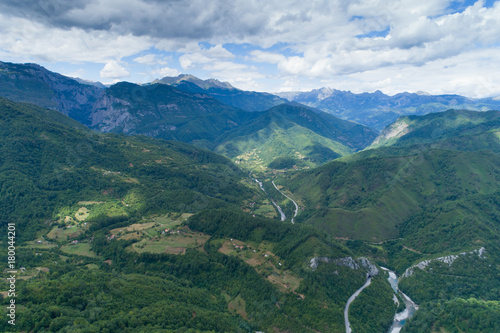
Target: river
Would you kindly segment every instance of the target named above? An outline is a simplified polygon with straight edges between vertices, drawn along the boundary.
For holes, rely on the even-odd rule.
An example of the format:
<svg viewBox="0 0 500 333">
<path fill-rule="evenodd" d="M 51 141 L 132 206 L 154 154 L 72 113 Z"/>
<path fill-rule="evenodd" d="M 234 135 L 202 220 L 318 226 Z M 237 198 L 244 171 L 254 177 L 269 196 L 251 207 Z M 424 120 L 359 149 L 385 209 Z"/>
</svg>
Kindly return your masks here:
<svg viewBox="0 0 500 333">
<path fill-rule="evenodd" d="M 400 332 L 405 323 L 407 319 L 411 318 L 418 309 L 418 305 L 417 305 L 405 294 L 399 290 L 398 285 L 398 278 L 395 272 L 391 271 L 384 267 L 380 267 L 389 273 L 388 280 L 391 286 L 395 293 L 399 293 L 399 295 L 403 298 L 405 305 L 405 309 L 401 312 L 395 314 L 392 326 L 387 333 L 396 333 Z"/>
<path fill-rule="evenodd" d="M 271 200 L 272 204 L 274 205 L 280 214 L 280 220 L 283 221 L 286 219 L 286 216 L 283 211 L 281 207 L 272 199 Z M 266 193 L 265 189 L 262 182 L 261 182 L 257 179 L 252 177 L 251 174 L 249 174 L 250 178 L 257 182 L 259 185 L 261 190 L 265 192 Z M 292 222 L 293 224 L 293 220 L 292 218 Z M 273 184 L 274 186 L 274 183 Z"/>
<path fill-rule="evenodd" d="M 399 333 L 404 325 L 407 319 L 411 318 L 418 309 L 418 306 L 405 294 L 399 290 L 398 285 L 398 279 L 396 273 L 384 267 L 380 267 L 389 273 L 388 280 L 394 292 L 399 294 L 403 298 L 405 305 L 405 309 L 401 312 L 395 314 L 394 318 L 393 323 L 388 332 L 389 333 Z M 364 289 L 370 285 L 371 281 L 371 276 L 368 277 L 364 285 L 360 288 L 348 299 L 344 312 L 344 317 L 345 323 L 346 333 L 351 333 L 352 331 L 349 321 L 348 317 L 349 307 L 354 300 Z M 399 304 L 398 298 L 394 295 L 394 301 Z"/>
<path fill-rule="evenodd" d="M 294 224 L 294 219 L 297 216 L 298 212 L 298 205 L 295 201 L 278 189 L 278 188 L 275 184 L 273 180 L 272 182 L 273 186 L 275 187 L 277 191 L 278 191 L 284 196 L 288 199 L 292 201 L 295 206 L 294 218 L 292 216 L 291 223 Z"/>
</svg>

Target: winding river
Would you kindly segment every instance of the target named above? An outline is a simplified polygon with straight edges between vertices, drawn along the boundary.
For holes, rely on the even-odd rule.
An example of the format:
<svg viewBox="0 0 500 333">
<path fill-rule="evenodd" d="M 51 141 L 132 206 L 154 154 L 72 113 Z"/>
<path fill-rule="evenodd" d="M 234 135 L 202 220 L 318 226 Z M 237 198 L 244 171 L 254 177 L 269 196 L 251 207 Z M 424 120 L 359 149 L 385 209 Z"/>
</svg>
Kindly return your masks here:
<svg viewBox="0 0 500 333">
<path fill-rule="evenodd" d="M 392 326 L 389 330 L 389 333 L 397 333 L 401 330 L 405 323 L 407 319 L 411 318 L 418 309 L 418 306 L 405 294 L 399 290 L 398 285 L 398 278 L 395 272 L 391 271 L 385 267 L 381 267 L 383 270 L 388 271 L 389 275 L 388 279 L 391 286 L 395 293 L 399 293 L 403 299 L 405 304 L 405 309 L 401 312 L 395 314 Z M 396 303 L 398 302 L 396 297 L 394 297 Z"/>
<path fill-rule="evenodd" d="M 272 199 L 271 200 L 272 204 L 274 205 L 280 214 L 280 220 L 283 221 L 286 219 L 286 216 L 283 211 L 281 207 Z M 250 173 L 250 178 L 257 182 L 259 185 L 261 190 L 265 192 L 266 193 L 265 189 L 262 182 L 257 179 L 252 177 Z M 292 222 L 293 224 L 293 220 L 292 218 Z M 273 184 L 274 186 L 274 183 Z"/>
<path fill-rule="evenodd" d="M 407 319 L 411 318 L 418 309 L 418 306 L 405 294 L 399 290 L 398 285 L 398 279 L 396 273 L 384 267 L 380 268 L 389 273 L 388 280 L 391 286 L 395 293 L 399 294 L 403 298 L 405 305 L 405 309 L 401 312 L 395 314 L 394 318 L 393 323 L 388 332 L 389 333 L 399 333 L 401 330 Z M 344 312 L 344 317 L 345 323 L 346 333 L 351 333 L 352 331 L 349 321 L 348 314 L 350 305 L 354 300 L 364 289 L 370 285 L 371 281 L 371 276 L 368 277 L 364 285 L 360 288 L 348 299 Z M 394 301 L 399 304 L 398 298 L 394 295 Z"/>
</svg>

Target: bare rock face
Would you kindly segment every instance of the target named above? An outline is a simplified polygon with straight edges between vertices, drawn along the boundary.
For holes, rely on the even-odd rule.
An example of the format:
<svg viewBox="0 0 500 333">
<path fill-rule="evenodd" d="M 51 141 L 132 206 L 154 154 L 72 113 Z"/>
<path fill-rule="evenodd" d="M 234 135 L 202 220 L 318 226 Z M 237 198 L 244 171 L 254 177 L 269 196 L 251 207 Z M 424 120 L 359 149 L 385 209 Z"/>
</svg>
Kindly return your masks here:
<svg viewBox="0 0 500 333">
<path fill-rule="evenodd" d="M 344 266 L 354 270 L 359 270 L 357 269 L 363 268 L 367 270 L 367 273 L 371 276 L 376 276 L 379 272 L 378 268 L 365 257 L 361 257 L 357 259 L 354 259 L 351 257 L 338 258 L 336 259 L 325 257 L 315 257 L 310 260 L 310 266 L 312 270 L 316 270 L 320 262 L 327 263 L 334 263 L 340 266 Z"/>
<path fill-rule="evenodd" d="M 357 259 L 366 270 L 367 268 L 368 273 L 370 276 L 374 276 L 378 274 L 379 272 L 378 268 L 366 258 L 365 257 L 361 257 Z"/>
<path fill-rule="evenodd" d="M 90 116 L 91 120 L 91 127 L 97 129 L 102 132 L 112 132 L 116 130 L 119 130 L 125 133 L 132 131 L 135 127 L 134 117 L 129 112 L 130 103 L 124 100 L 107 95 L 103 95 L 94 105 Z"/>
<path fill-rule="evenodd" d="M 408 133 L 409 133 L 409 126 L 408 122 L 404 119 L 401 119 L 396 122 L 385 128 L 375 140 L 372 144 L 372 147 L 375 147 L 379 145 L 385 141 L 395 138 L 398 138 Z"/>
<path fill-rule="evenodd" d="M 71 78 L 49 71 L 41 66 L 34 64 L 15 64 L 0 62 L 0 89 L 2 96 L 17 102 L 27 102 L 54 109 L 88 126 L 90 125 L 90 115 L 94 104 L 104 93 L 103 89 L 91 84 L 83 84 Z"/>
<path fill-rule="evenodd" d="M 418 263 L 408 268 L 402 276 L 406 278 L 413 275 L 416 268 L 418 268 L 421 270 L 425 270 L 431 263 L 436 261 L 444 263 L 450 266 L 454 263 L 453 262 L 461 256 L 472 255 L 477 255 L 480 259 L 484 259 L 486 250 L 482 247 L 469 252 L 462 252 L 456 255 L 450 255 L 429 260 L 425 260 Z"/>
</svg>

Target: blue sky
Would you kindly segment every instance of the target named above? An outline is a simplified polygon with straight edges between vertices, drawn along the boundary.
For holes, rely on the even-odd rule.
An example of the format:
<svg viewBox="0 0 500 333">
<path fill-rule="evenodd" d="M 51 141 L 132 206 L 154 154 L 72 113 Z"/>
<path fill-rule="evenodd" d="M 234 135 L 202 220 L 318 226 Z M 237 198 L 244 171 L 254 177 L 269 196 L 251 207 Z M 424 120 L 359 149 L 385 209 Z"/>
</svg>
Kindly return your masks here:
<svg viewBox="0 0 500 333">
<path fill-rule="evenodd" d="M 324 87 L 360 92 L 380 90 L 388 94 L 423 91 L 434 94 L 455 93 L 471 97 L 500 96 L 500 3 L 496 1 L 396 0 L 392 1 L 372 0 L 315 0 L 305 1 L 222 0 L 218 1 L 204 0 L 4 0 L 0 5 L 0 60 L 19 63 L 35 62 L 62 74 L 105 83 L 124 81 L 144 83 L 166 76 L 192 74 L 203 79 L 214 78 L 229 82 L 240 89 L 271 92 L 290 91 L 304 91 Z"/>
</svg>

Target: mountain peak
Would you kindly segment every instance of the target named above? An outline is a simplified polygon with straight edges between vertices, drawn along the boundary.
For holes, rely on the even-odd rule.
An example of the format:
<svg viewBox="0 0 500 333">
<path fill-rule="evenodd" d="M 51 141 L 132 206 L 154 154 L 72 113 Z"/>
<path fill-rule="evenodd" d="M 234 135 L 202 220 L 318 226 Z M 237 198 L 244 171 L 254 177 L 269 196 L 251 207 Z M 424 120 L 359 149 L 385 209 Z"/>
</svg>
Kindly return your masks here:
<svg viewBox="0 0 500 333">
<path fill-rule="evenodd" d="M 180 84 L 184 82 L 189 82 L 194 84 L 204 89 L 214 88 L 235 89 L 230 83 L 226 82 L 222 82 L 216 79 L 210 79 L 204 80 L 200 79 L 193 75 L 189 74 L 181 74 L 175 77 L 165 77 L 159 80 L 155 80 L 155 81 L 151 83 L 161 83 L 171 85 L 176 85 Z"/>
</svg>

